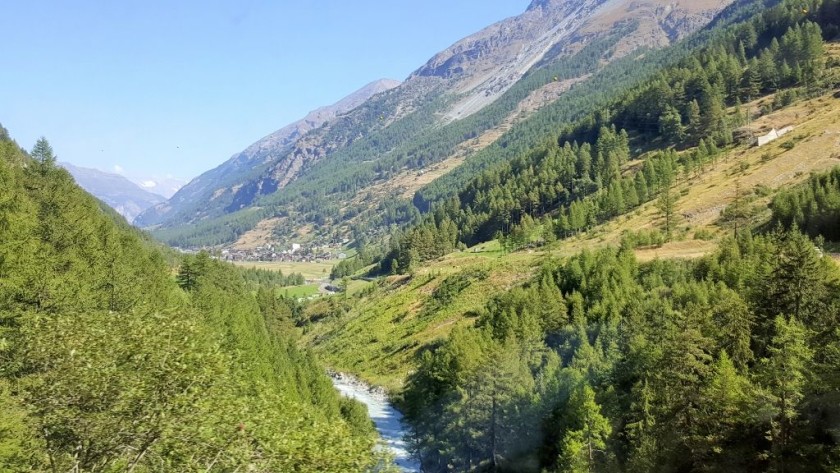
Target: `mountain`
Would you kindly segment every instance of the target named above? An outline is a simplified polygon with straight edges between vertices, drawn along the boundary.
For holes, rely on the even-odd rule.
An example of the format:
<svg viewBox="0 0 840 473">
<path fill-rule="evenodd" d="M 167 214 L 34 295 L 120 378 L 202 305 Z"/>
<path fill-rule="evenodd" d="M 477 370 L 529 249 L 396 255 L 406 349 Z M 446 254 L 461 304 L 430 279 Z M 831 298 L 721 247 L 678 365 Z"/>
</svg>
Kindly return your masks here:
<svg viewBox="0 0 840 473">
<path fill-rule="evenodd" d="M 288 238 L 331 239 L 339 236 L 380 235 L 392 224 L 409 222 L 417 212 L 409 202 L 415 192 L 462 165 L 486 147 L 523 128 L 530 117 L 568 97 L 562 105 L 567 121 L 595 103 L 590 93 L 585 98 L 577 89 L 590 82 L 621 87 L 641 78 L 646 51 L 670 44 L 709 23 L 731 0 L 708 0 L 676 3 L 662 0 L 568 0 L 532 2 L 523 14 L 500 21 L 460 41 L 431 58 L 398 87 L 375 96 L 348 113 L 304 135 L 288 148 L 284 142 L 263 152 L 264 160 L 248 162 L 249 170 L 237 169 L 236 178 L 207 173 L 202 179 L 205 189 L 217 189 L 217 194 L 183 194 L 141 217 L 143 225 L 160 225 L 153 234 L 167 242 L 181 246 L 232 243 L 240 238 Z M 259 235 L 242 236 L 254 228 Z"/>
<path fill-rule="evenodd" d="M 589 36 L 593 37 L 614 27 L 617 22 L 639 21 L 639 26 L 625 37 L 616 52 L 621 55 L 640 47 L 661 47 L 703 26 L 728 2 L 717 0 L 708 0 L 684 4 L 652 0 L 637 1 L 604 0 L 534 0 L 522 15 L 504 20 L 458 42 L 436 55 L 410 76 L 409 80 L 421 77 L 449 78 L 448 91 L 459 96 L 457 101 L 447 108 L 447 119 L 462 118 L 480 110 L 500 97 L 538 63 L 544 63 L 583 46 Z"/>
<path fill-rule="evenodd" d="M 332 105 L 321 107 L 309 113 L 302 119 L 288 125 L 261 139 L 219 166 L 199 176 L 178 190 L 168 201 L 145 212 L 137 219 L 137 224 L 143 226 L 152 226 L 176 217 L 191 213 L 195 207 L 211 202 L 224 199 L 225 194 L 232 194 L 247 180 L 248 176 L 291 148 L 303 135 L 322 126 L 329 121 L 354 109 L 374 95 L 384 92 L 400 85 L 400 81 L 381 79 L 368 84 Z"/>
<path fill-rule="evenodd" d="M 156 175 L 144 176 L 131 175 L 127 178 L 145 190 L 162 196 L 167 199 L 171 198 L 180 188 L 187 184 L 186 180 L 169 175 L 160 176 Z"/>
<path fill-rule="evenodd" d="M 69 171 L 76 181 L 81 187 L 101 200 L 114 209 L 129 222 L 133 221 L 135 217 L 145 210 L 165 201 L 163 196 L 145 190 L 128 179 L 118 174 L 109 173 L 90 168 L 79 167 L 68 163 L 59 164 Z"/>
</svg>

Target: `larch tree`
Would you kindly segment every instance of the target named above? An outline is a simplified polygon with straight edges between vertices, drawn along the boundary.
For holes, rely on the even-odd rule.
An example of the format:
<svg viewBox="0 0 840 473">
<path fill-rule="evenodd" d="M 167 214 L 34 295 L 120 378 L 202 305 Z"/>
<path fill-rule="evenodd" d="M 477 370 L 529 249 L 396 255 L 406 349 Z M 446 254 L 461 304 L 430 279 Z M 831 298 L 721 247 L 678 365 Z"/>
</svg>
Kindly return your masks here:
<svg viewBox="0 0 840 473">
<path fill-rule="evenodd" d="M 599 470 L 598 466 L 604 463 L 608 459 L 607 441 L 612 431 L 611 423 L 601 412 L 601 408 L 595 400 L 595 392 L 588 384 L 584 384 L 572 394 L 567 407 L 567 414 L 570 420 L 570 425 L 575 429 L 567 431 L 561 443 L 560 464 L 562 471 L 577 473 L 582 472 L 592 473 Z"/>
<path fill-rule="evenodd" d="M 785 472 L 789 457 L 793 454 L 794 434 L 800 416 L 799 407 L 805 396 L 805 390 L 810 364 L 813 354 L 806 342 L 807 336 L 807 329 L 795 318 L 786 319 L 781 315 L 775 318 L 775 334 L 768 349 L 768 357 L 762 360 L 760 367 L 760 380 L 765 392 L 764 399 L 759 399 L 770 418 L 768 435 L 772 445 L 771 457 L 773 471 L 781 473 Z"/>
</svg>

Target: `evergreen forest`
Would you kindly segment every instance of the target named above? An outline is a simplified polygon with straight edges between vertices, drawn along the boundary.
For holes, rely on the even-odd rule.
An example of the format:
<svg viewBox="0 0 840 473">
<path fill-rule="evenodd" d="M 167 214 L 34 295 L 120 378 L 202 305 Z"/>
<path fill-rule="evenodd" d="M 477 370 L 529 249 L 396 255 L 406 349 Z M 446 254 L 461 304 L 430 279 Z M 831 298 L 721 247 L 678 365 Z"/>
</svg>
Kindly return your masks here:
<svg viewBox="0 0 840 473">
<path fill-rule="evenodd" d="M 0 143 L 0 376 L 0 471 L 309 471 L 368 471 L 378 463 L 371 450 L 375 437 L 364 406 L 338 396 L 320 364 L 309 354 L 298 348 L 292 319 L 295 303 L 277 297 L 274 288 L 300 277 L 238 270 L 212 259 L 206 252 L 183 257 L 161 247 L 76 186 L 68 172 L 56 166 L 52 148 L 44 138 L 27 154 L 2 130 Z"/>
</svg>

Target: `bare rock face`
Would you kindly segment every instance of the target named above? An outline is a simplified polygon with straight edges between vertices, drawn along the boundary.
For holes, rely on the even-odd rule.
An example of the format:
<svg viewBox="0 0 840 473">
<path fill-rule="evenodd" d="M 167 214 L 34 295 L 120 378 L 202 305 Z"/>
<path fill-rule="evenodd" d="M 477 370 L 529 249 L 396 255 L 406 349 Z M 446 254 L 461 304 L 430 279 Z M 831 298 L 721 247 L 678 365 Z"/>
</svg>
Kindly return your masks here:
<svg viewBox="0 0 840 473">
<path fill-rule="evenodd" d="M 562 7 L 567 4 L 574 3 L 580 3 L 580 0 L 533 0 L 530 4 L 526 11 L 533 11 L 538 10 L 549 11 L 556 10 Z"/>
<path fill-rule="evenodd" d="M 562 36 L 561 30 L 568 29 L 585 21 L 588 12 L 604 0 L 535 0 L 522 15 L 503 20 L 461 40 L 433 57 L 410 77 L 421 76 L 431 76 L 456 79 L 456 88 L 459 82 L 468 82 L 477 75 L 497 75 L 517 64 L 524 66 L 535 63 L 535 58 L 544 54 L 546 46 L 550 46 Z"/>
<path fill-rule="evenodd" d="M 704 26 L 721 10 L 733 1 L 729 0 L 572 0 L 534 0 L 523 14 L 499 22 L 458 42 L 436 55 L 408 79 L 407 84 L 415 77 L 436 77 L 448 80 L 450 91 L 464 95 L 447 114 L 448 119 L 460 119 L 477 112 L 497 99 L 523 76 L 529 69 L 547 56 L 558 51 L 568 51 L 570 47 L 609 31 L 621 22 L 639 21 L 639 28 L 619 46 L 615 59 L 640 47 L 662 47 Z"/>
</svg>

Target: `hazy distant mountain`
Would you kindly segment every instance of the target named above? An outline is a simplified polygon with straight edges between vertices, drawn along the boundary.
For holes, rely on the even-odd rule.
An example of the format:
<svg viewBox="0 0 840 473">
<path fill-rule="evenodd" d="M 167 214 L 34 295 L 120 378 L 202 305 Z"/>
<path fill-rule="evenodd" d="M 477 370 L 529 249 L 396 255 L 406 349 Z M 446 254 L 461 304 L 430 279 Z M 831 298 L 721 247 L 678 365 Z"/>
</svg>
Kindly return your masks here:
<svg viewBox="0 0 840 473">
<path fill-rule="evenodd" d="M 226 162 L 194 179 L 175 193 L 168 202 L 156 206 L 143 213 L 137 220 L 137 224 L 143 226 L 155 225 L 180 214 L 191 214 L 195 207 L 220 198 L 226 193 L 231 194 L 236 193 L 232 188 L 247 181 L 253 171 L 261 165 L 275 160 L 284 154 L 306 133 L 321 126 L 340 115 L 349 112 L 375 95 L 398 86 L 401 82 L 388 79 L 381 79 L 370 83 L 332 105 L 319 108 L 309 113 L 302 119 L 288 125 L 259 140 L 240 153 L 235 154 Z"/>
<path fill-rule="evenodd" d="M 73 176 L 78 184 L 87 191 L 113 208 L 130 222 L 143 211 L 166 200 L 163 196 L 148 191 L 143 189 L 123 176 L 94 169 L 75 166 L 69 163 L 60 163 L 60 165 L 69 171 Z"/>
<path fill-rule="evenodd" d="M 170 198 L 189 181 L 171 176 L 154 176 L 127 176 L 127 178 L 143 189 L 149 192 L 160 195 L 167 199 Z"/>
</svg>

